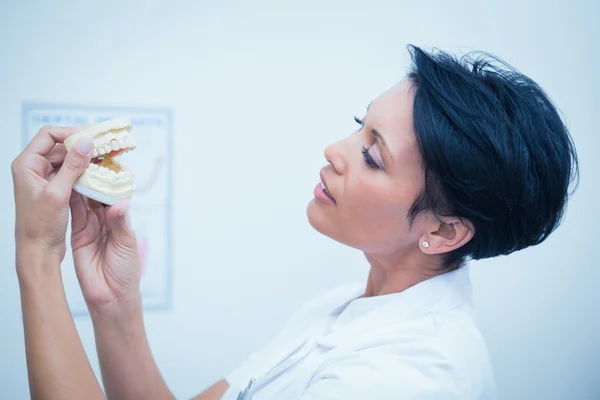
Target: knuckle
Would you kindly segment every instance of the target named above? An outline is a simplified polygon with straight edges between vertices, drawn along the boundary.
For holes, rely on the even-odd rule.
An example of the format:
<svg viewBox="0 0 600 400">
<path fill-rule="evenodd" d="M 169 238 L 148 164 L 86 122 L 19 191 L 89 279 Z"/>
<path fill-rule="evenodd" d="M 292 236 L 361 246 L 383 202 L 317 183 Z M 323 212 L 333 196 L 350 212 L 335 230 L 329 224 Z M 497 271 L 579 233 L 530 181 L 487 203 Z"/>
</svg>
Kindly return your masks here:
<svg viewBox="0 0 600 400">
<path fill-rule="evenodd" d="M 14 159 L 11 164 L 11 170 L 13 174 L 14 175 L 20 168 L 20 162 L 18 157 Z"/>
<path fill-rule="evenodd" d="M 83 163 L 82 160 L 77 157 L 73 155 L 71 155 L 64 160 L 63 166 L 70 170 L 75 171 L 79 170 L 82 166 Z"/>
<path fill-rule="evenodd" d="M 45 188 L 43 193 L 46 200 L 52 203 L 58 203 L 64 201 L 65 196 L 63 192 L 60 188 L 55 185 L 47 185 Z"/>
<path fill-rule="evenodd" d="M 44 125 L 39 129 L 38 134 L 43 134 L 48 133 L 51 129 L 55 128 L 54 126 L 50 125 Z"/>
</svg>

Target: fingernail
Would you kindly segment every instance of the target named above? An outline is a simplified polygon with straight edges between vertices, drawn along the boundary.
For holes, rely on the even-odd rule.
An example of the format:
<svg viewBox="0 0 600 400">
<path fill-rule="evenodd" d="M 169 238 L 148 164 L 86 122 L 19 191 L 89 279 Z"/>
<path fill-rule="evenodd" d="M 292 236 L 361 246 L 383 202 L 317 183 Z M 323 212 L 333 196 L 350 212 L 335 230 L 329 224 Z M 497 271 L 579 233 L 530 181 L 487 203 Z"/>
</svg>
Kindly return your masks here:
<svg viewBox="0 0 600 400">
<path fill-rule="evenodd" d="M 125 209 L 121 209 L 118 213 L 119 218 L 120 217 L 124 216 L 127 212 L 128 211 L 127 208 L 123 208 Z"/>
<path fill-rule="evenodd" d="M 93 146 L 93 142 L 90 138 L 84 137 L 77 142 L 76 149 L 78 153 L 82 155 L 86 155 L 92 150 Z"/>
</svg>

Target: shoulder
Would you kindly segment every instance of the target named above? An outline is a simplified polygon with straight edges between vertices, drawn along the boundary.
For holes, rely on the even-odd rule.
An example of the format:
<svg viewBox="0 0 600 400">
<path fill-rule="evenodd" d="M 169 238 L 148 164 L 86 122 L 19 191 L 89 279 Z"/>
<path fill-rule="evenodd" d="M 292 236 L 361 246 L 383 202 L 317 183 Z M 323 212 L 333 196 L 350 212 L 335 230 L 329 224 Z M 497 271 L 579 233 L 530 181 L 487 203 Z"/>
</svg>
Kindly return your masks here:
<svg viewBox="0 0 600 400">
<path fill-rule="evenodd" d="M 456 366 L 458 368 L 470 376 L 481 376 L 482 380 L 493 380 L 491 363 L 487 346 L 474 318 L 472 308 L 468 306 L 465 306 L 444 312 L 432 314 L 433 325 L 432 338 L 434 342 L 438 343 L 439 348 L 446 358 L 452 360 Z"/>
<path fill-rule="evenodd" d="M 376 350 L 370 349 L 347 354 L 328 364 L 317 373 L 304 393 L 305 399 L 361 399 L 376 398 L 381 400 L 402 399 L 467 399 L 461 389 L 447 364 L 435 358 L 421 361 L 390 352 L 385 349 Z"/>
<path fill-rule="evenodd" d="M 477 329 L 463 310 L 456 309 L 439 315 L 430 314 L 421 318 L 409 327 L 404 326 L 396 331 L 388 330 L 386 334 L 376 339 L 374 335 L 367 345 L 347 351 L 338 351 L 337 355 L 324 364 L 314 376 L 306 392 L 306 399 L 354 399 L 375 398 L 383 400 L 388 399 L 495 399 L 495 386 L 486 346 Z"/>
</svg>

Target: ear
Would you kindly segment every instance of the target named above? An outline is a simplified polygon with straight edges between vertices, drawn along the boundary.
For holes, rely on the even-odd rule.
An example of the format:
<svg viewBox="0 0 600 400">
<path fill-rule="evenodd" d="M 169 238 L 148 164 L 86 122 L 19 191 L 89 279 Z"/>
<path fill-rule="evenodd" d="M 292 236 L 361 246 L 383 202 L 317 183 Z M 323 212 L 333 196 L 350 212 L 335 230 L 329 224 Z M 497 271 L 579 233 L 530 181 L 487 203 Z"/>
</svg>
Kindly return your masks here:
<svg viewBox="0 0 600 400">
<path fill-rule="evenodd" d="M 470 241 L 475 233 L 473 225 L 470 221 L 453 217 L 442 217 L 437 225 L 430 231 L 421 236 L 419 246 L 424 253 L 429 254 L 437 254 L 446 253 L 461 247 Z"/>
</svg>

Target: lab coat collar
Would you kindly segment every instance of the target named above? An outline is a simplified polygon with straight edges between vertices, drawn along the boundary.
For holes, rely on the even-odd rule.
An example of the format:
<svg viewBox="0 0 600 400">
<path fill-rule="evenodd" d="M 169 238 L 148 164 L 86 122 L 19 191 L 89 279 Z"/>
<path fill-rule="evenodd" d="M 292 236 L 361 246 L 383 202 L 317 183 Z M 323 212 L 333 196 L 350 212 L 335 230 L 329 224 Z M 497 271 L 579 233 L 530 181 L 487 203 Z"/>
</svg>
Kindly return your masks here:
<svg viewBox="0 0 600 400">
<path fill-rule="evenodd" d="M 264 376 L 254 385 L 259 389 L 268 377 L 275 375 L 297 362 L 303 353 L 301 348 L 312 345 L 309 338 L 313 338 L 322 318 L 326 314 L 337 313 L 349 303 L 364 294 L 364 284 L 352 283 L 338 287 L 330 292 L 307 303 L 299 312 L 297 316 L 280 334 L 278 338 L 284 338 L 283 342 L 275 340 L 275 345 L 268 347 L 269 350 L 262 354 L 261 363 L 257 370 L 257 376 Z"/>
<path fill-rule="evenodd" d="M 468 265 L 456 270 L 439 275 L 419 283 L 401 292 L 387 295 L 367 298 L 359 297 L 364 295 L 364 286 L 360 294 L 355 292 L 351 298 L 342 305 L 343 310 L 331 327 L 330 333 L 317 339 L 317 343 L 324 347 L 333 348 L 343 345 L 360 342 L 366 338 L 374 338 L 380 334 L 384 335 L 395 330 L 403 322 L 411 318 L 415 318 L 433 312 L 453 309 L 464 303 L 470 303 L 471 297 L 471 286 Z M 339 311 L 341 307 L 337 307 L 333 312 Z"/>
</svg>

